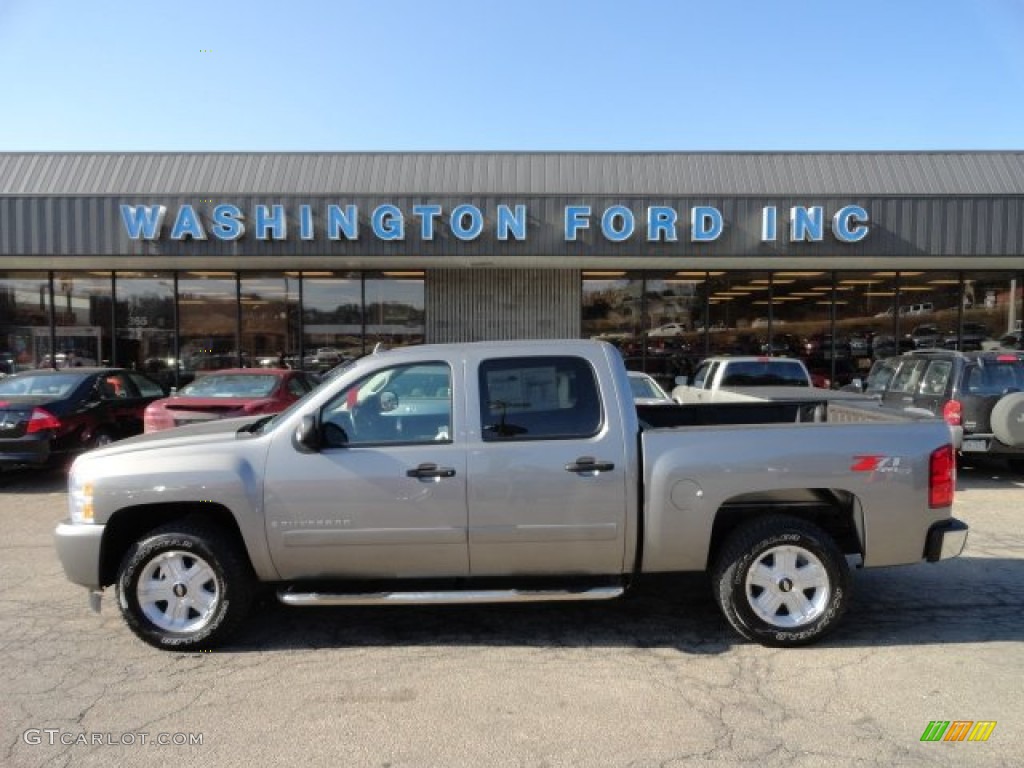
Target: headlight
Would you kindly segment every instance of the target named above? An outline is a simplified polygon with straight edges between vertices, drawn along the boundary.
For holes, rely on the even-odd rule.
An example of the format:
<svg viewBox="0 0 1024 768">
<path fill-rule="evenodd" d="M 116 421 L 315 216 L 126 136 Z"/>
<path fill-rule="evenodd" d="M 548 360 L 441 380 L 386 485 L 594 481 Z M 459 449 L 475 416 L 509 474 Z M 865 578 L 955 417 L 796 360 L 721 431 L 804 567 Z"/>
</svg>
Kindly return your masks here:
<svg viewBox="0 0 1024 768">
<path fill-rule="evenodd" d="M 93 492 L 93 484 L 92 479 L 86 476 L 79 470 L 73 468 L 69 477 L 69 485 L 68 500 L 69 516 L 74 524 L 94 523 Z"/>
</svg>

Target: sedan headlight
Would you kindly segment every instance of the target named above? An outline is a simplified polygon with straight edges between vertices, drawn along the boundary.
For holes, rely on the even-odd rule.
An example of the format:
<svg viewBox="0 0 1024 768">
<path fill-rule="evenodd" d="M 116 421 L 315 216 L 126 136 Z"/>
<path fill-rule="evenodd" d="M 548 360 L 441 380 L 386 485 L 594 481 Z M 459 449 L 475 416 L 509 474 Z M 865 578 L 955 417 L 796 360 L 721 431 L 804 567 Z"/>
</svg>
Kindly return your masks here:
<svg viewBox="0 0 1024 768">
<path fill-rule="evenodd" d="M 68 500 L 69 516 L 74 524 L 94 523 L 93 493 L 94 489 L 92 479 L 79 470 L 72 469 L 69 478 L 69 485 Z"/>
</svg>

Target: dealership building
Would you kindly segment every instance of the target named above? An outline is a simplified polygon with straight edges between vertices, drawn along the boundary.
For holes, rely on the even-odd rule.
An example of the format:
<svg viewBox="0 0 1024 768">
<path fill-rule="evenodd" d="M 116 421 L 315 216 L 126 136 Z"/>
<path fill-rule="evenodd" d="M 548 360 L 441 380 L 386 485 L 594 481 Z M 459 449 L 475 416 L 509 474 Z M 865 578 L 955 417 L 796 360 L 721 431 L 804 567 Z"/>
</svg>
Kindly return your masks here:
<svg viewBox="0 0 1024 768">
<path fill-rule="evenodd" d="M 377 345 L 520 338 L 602 337 L 618 343 L 638 367 L 656 367 L 671 359 L 682 369 L 707 353 L 795 353 L 828 365 L 865 369 L 873 358 L 923 344 L 964 348 L 991 345 L 1020 329 L 1024 280 L 1024 152 L 404 153 L 244 153 L 0 153 L 0 354 L 6 370 L 97 361 L 176 377 L 195 370 L 279 362 L 314 367 L 364 353 Z"/>
</svg>

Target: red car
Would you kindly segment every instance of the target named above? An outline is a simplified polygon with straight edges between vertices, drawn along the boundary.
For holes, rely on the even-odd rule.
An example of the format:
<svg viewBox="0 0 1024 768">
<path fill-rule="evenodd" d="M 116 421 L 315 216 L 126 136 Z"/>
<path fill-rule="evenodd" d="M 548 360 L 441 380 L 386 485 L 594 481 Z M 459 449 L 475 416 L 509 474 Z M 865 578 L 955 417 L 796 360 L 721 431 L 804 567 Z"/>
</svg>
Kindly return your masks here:
<svg viewBox="0 0 1024 768">
<path fill-rule="evenodd" d="M 217 419 L 276 413 L 284 409 L 316 387 L 316 380 L 304 372 L 285 369 L 224 369 L 202 374 L 171 397 L 155 401 L 146 408 L 144 418 L 144 431 L 148 433 L 179 426 Z"/>
</svg>

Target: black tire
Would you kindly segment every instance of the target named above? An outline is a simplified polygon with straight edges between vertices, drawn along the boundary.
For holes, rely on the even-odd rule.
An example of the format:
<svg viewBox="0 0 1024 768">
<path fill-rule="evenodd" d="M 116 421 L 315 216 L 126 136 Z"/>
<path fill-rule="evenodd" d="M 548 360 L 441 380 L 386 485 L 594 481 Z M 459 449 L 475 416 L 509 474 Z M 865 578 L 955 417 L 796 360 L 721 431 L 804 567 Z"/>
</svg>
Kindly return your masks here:
<svg viewBox="0 0 1024 768">
<path fill-rule="evenodd" d="M 112 444 L 116 439 L 112 433 L 106 430 L 98 430 L 93 436 L 89 443 L 89 450 L 102 447 Z"/>
<path fill-rule="evenodd" d="M 119 607 L 128 626 L 139 638 L 155 647 L 166 650 L 193 651 L 211 648 L 225 641 L 244 619 L 254 599 L 255 581 L 250 565 L 239 547 L 220 529 L 206 524 L 181 521 L 156 529 L 131 547 L 121 561 L 116 588 Z"/>
<path fill-rule="evenodd" d="M 728 622 L 743 637 L 767 646 L 782 647 L 805 645 L 819 640 L 836 626 L 847 609 L 850 598 L 850 576 L 846 558 L 831 537 L 817 525 L 795 517 L 774 515 L 752 521 L 733 532 L 724 543 L 713 567 L 711 576 L 716 599 Z"/>
</svg>

